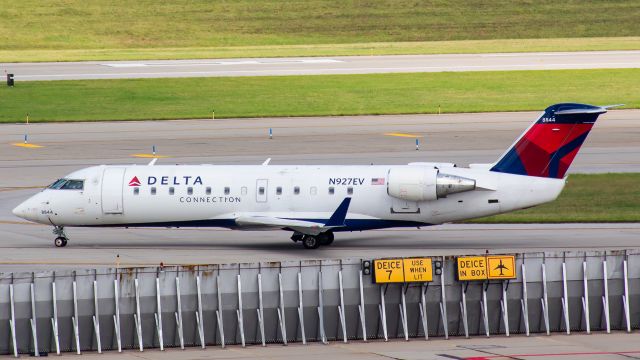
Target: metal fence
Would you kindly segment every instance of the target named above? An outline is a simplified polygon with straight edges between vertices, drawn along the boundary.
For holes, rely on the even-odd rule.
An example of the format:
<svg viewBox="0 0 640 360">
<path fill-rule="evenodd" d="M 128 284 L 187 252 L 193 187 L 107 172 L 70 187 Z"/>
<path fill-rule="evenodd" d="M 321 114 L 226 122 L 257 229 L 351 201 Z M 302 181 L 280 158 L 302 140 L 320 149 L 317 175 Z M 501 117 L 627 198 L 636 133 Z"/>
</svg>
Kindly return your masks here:
<svg viewBox="0 0 640 360">
<path fill-rule="evenodd" d="M 435 258 L 443 261 L 443 271 L 431 283 L 375 285 L 370 275 L 362 275 L 362 259 L 232 264 L 184 267 L 110 269 L 23 273 L 5 273 L 0 275 L 0 354 L 33 354 L 138 349 L 197 346 L 216 346 L 299 342 L 364 341 L 370 339 L 447 337 L 452 336 L 480 336 L 583 331 L 631 330 L 640 326 L 640 306 L 630 306 L 640 303 L 640 251 L 529 253 L 516 255 L 517 279 L 508 281 L 456 282 L 456 263 L 453 257 Z"/>
</svg>

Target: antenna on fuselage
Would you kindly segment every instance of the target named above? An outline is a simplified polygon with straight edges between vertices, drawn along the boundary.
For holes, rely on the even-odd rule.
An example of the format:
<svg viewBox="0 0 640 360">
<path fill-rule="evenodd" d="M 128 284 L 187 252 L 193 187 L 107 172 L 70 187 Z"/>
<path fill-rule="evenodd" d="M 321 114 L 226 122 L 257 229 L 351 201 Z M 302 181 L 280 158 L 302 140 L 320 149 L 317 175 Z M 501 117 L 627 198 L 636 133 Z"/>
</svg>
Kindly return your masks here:
<svg viewBox="0 0 640 360">
<path fill-rule="evenodd" d="M 270 165 L 269 164 L 271 160 L 271 158 L 267 158 L 262 164 L 264 166 Z"/>
</svg>

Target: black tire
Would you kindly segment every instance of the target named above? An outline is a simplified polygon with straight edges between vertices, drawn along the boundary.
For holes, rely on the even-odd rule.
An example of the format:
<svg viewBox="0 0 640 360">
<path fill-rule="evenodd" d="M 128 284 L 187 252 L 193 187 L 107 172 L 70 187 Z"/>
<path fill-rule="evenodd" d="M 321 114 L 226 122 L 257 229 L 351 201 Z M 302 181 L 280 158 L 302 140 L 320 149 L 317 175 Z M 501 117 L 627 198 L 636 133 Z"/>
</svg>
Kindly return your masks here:
<svg viewBox="0 0 640 360">
<path fill-rule="evenodd" d="M 331 231 L 323 233 L 322 233 L 318 235 L 318 238 L 321 246 L 327 246 L 332 244 L 334 240 L 334 236 L 333 232 L 329 232 Z"/>
<path fill-rule="evenodd" d="M 57 247 L 65 247 L 67 244 L 67 239 L 63 237 L 57 237 L 54 241 L 54 245 Z"/>
<path fill-rule="evenodd" d="M 320 242 L 317 236 L 305 235 L 302 241 L 303 245 L 306 249 L 316 249 L 320 246 Z"/>
</svg>

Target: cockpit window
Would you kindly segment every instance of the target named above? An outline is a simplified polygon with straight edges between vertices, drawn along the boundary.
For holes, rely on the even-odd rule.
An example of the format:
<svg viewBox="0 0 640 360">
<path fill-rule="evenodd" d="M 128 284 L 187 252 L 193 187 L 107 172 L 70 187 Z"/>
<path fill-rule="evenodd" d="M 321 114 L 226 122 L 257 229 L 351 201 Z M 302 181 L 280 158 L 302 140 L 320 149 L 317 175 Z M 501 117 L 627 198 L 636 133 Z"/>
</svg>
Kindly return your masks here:
<svg viewBox="0 0 640 360">
<path fill-rule="evenodd" d="M 84 181 L 82 180 L 60 179 L 51 184 L 48 188 L 51 189 L 76 190 L 83 190 Z"/>
<path fill-rule="evenodd" d="M 62 189 L 75 190 L 83 190 L 84 181 L 82 180 L 69 180 L 60 188 Z"/>
<path fill-rule="evenodd" d="M 59 179 L 55 181 L 55 182 L 48 186 L 49 189 L 60 189 L 60 187 L 64 185 L 64 183 L 68 180 L 64 179 Z"/>
</svg>

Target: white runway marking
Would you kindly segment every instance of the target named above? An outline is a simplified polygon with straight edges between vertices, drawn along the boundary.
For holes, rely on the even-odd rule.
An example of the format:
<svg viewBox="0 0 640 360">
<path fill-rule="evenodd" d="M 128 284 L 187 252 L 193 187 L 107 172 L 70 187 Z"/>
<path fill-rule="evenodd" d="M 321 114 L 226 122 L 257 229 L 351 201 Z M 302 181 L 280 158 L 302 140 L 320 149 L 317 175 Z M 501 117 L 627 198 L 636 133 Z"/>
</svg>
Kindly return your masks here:
<svg viewBox="0 0 640 360">
<path fill-rule="evenodd" d="M 235 61 L 231 60 L 227 61 L 188 62 L 156 63 L 105 63 L 100 65 L 116 68 L 128 68 L 151 67 L 180 67 L 203 66 L 216 66 L 225 65 L 229 66 L 240 65 L 262 65 L 285 64 L 311 64 L 334 63 L 340 63 L 345 61 L 333 59 L 305 59 L 295 60 L 283 59 L 281 60 L 253 60 Z"/>
</svg>

